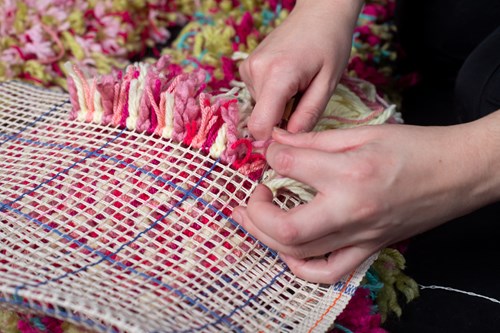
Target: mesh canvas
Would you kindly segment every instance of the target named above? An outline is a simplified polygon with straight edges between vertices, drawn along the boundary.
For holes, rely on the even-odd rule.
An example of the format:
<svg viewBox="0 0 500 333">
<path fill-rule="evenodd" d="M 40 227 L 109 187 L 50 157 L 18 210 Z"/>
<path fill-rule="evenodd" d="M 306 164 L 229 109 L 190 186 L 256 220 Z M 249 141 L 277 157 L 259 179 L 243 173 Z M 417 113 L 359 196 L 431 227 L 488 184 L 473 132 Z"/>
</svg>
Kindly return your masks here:
<svg viewBox="0 0 500 333">
<path fill-rule="evenodd" d="M 101 332 L 326 332 L 348 302 L 374 258 L 370 259 L 333 286 L 309 283 L 294 276 L 274 252 L 254 239 L 230 219 L 232 208 L 244 203 L 257 183 L 217 159 L 165 138 L 129 130 L 69 119 L 68 115 L 72 107 L 67 94 L 41 89 L 17 81 L 0 84 L 0 307 L 50 315 Z M 281 194 L 275 202 L 285 210 L 301 203 L 297 196 Z"/>
</svg>

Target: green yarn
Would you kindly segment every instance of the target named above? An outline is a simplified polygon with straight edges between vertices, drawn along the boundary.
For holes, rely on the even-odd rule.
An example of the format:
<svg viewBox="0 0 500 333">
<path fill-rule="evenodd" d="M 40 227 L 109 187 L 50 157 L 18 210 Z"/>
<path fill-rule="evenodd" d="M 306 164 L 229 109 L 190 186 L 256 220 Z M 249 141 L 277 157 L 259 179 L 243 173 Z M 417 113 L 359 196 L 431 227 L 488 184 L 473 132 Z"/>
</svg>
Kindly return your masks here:
<svg viewBox="0 0 500 333">
<path fill-rule="evenodd" d="M 62 328 L 64 333 L 92 333 L 91 331 L 75 325 L 71 323 L 67 322 L 64 322 L 61 327 Z"/>
<path fill-rule="evenodd" d="M 28 6 L 23 2 L 17 2 L 17 10 L 14 23 L 14 28 L 16 32 L 20 34 L 24 32 L 26 29 L 25 25 L 28 17 Z"/>
<path fill-rule="evenodd" d="M 86 29 L 86 25 L 84 15 L 84 13 L 80 11 L 72 11 L 68 17 L 68 20 L 70 24 L 70 27 L 79 35 L 83 35 Z"/>
<path fill-rule="evenodd" d="M 402 313 L 401 307 L 398 301 L 398 295 L 403 294 L 407 303 L 419 296 L 419 290 L 418 285 L 414 280 L 403 273 L 406 261 L 402 254 L 398 250 L 391 248 L 387 248 L 382 250 L 378 258 L 372 266 L 373 269 L 383 284 L 376 297 L 376 301 L 381 315 L 382 321 L 386 320 L 388 315 L 394 313 L 399 317 Z"/>
<path fill-rule="evenodd" d="M 18 323 L 20 319 L 18 315 L 15 313 L 10 311 L 0 310 L 0 329 L 2 333 L 19 333 L 18 327 Z"/>
<path fill-rule="evenodd" d="M 67 48 L 68 49 L 69 49 L 76 59 L 80 61 L 84 60 L 85 56 L 84 50 L 82 49 L 71 33 L 67 31 L 62 31 L 61 34 L 62 39 Z"/>
<path fill-rule="evenodd" d="M 24 63 L 23 67 L 23 71 L 30 74 L 31 75 L 35 78 L 45 83 L 50 81 L 51 80 L 51 76 L 46 72 L 45 67 L 44 65 L 35 60 L 29 60 Z"/>
</svg>

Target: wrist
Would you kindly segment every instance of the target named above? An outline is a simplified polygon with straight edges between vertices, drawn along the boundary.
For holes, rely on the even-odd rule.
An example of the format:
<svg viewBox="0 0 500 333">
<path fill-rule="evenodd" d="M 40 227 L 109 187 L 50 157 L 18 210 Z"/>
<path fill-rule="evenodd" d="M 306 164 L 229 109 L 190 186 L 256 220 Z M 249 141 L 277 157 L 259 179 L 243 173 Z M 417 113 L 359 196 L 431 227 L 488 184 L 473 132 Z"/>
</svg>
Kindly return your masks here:
<svg viewBox="0 0 500 333">
<path fill-rule="evenodd" d="M 349 22 L 353 29 L 356 23 L 364 3 L 364 0 L 297 0 L 293 11 L 299 12 L 304 11 L 314 11 L 318 15 L 327 19 L 331 22 L 333 17 L 336 20 L 343 18 L 348 22 Z"/>
<path fill-rule="evenodd" d="M 476 190 L 484 201 L 485 205 L 493 202 L 500 201 L 500 109 L 490 115 L 470 123 L 477 138 L 475 146 L 478 151 L 477 155 L 481 166 L 480 171 L 482 174 Z"/>
</svg>

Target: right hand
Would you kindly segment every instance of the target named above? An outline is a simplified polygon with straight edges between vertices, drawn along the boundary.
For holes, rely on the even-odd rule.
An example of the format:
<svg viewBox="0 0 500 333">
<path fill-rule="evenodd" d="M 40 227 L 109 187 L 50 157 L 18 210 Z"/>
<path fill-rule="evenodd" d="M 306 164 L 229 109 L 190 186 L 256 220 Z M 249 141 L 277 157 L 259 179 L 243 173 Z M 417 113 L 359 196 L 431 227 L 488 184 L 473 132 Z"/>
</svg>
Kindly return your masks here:
<svg viewBox="0 0 500 333">
<path fill-rule="evenodd" d="M 326 105 L 347 64 L 351 48 L 353 30 L 357 19 L 362 2 L 358 0 L 298 0 L 295 7 L 286 20 L 264 39 L 255 50 L 240 66 L 240 74 L 256 103 L 248 124 L 251 133 L 257 141 L 271 138 L 272 128 L 280 122 L 287 102 L 299 92 L 304 93 L 295 111 L 289 121 L 287 130 L 293 133 L 309 131 L 313 128 Z"/>
<path fill-rule="evenodd" d="M 500 199 L 500 111 L 471 123 L 443 127 L 399 125 L 391 124 L 297 134 L 274 130 L 272 143 L 267 150 L 266 159 L 272 169 L 282 176 L 295 179 L 315 189 L 318 193 L 311 201 L 285 211 L 275 204 L 272 192 L 265 185 L 259 185 L 252 194 L 246 207 L 235 207 L 233 217 L 245 230 L 278 253 L 296 275 L 311 282 L 333 283 L 357 267 L 372 254 L 385 247 L 435 227 Z"/>
</svg>

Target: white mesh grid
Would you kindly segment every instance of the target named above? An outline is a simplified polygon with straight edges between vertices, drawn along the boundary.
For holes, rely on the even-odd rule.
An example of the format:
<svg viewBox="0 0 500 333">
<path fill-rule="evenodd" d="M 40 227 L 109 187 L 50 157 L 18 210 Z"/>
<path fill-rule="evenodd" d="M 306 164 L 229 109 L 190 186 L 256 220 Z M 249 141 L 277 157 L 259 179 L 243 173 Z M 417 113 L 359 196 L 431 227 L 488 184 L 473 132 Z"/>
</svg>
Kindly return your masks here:
<svg viewBox="0 0 500 333">
<path fill-rule="evenodd" d="M 0 307 L 46 314 L 103 332 L 325 332 L 345 306 L 374 258 L 368 260 L 354 272 L 333 286 L 308 283 L 295 277 L 271 250 L 260 244 L 228 218 L 233 207 L 244 203 L 256 184 L 225 165 L 189 148 L 161 138 L 95 124 L 66 120 L 71 107 L 68 95 L 33 87 L 19 82 L 10 82 L 0 85 Z M 299 200 L 281 195 L 275 202 L 285 209 L 299 205 Z"/>
</svg>

